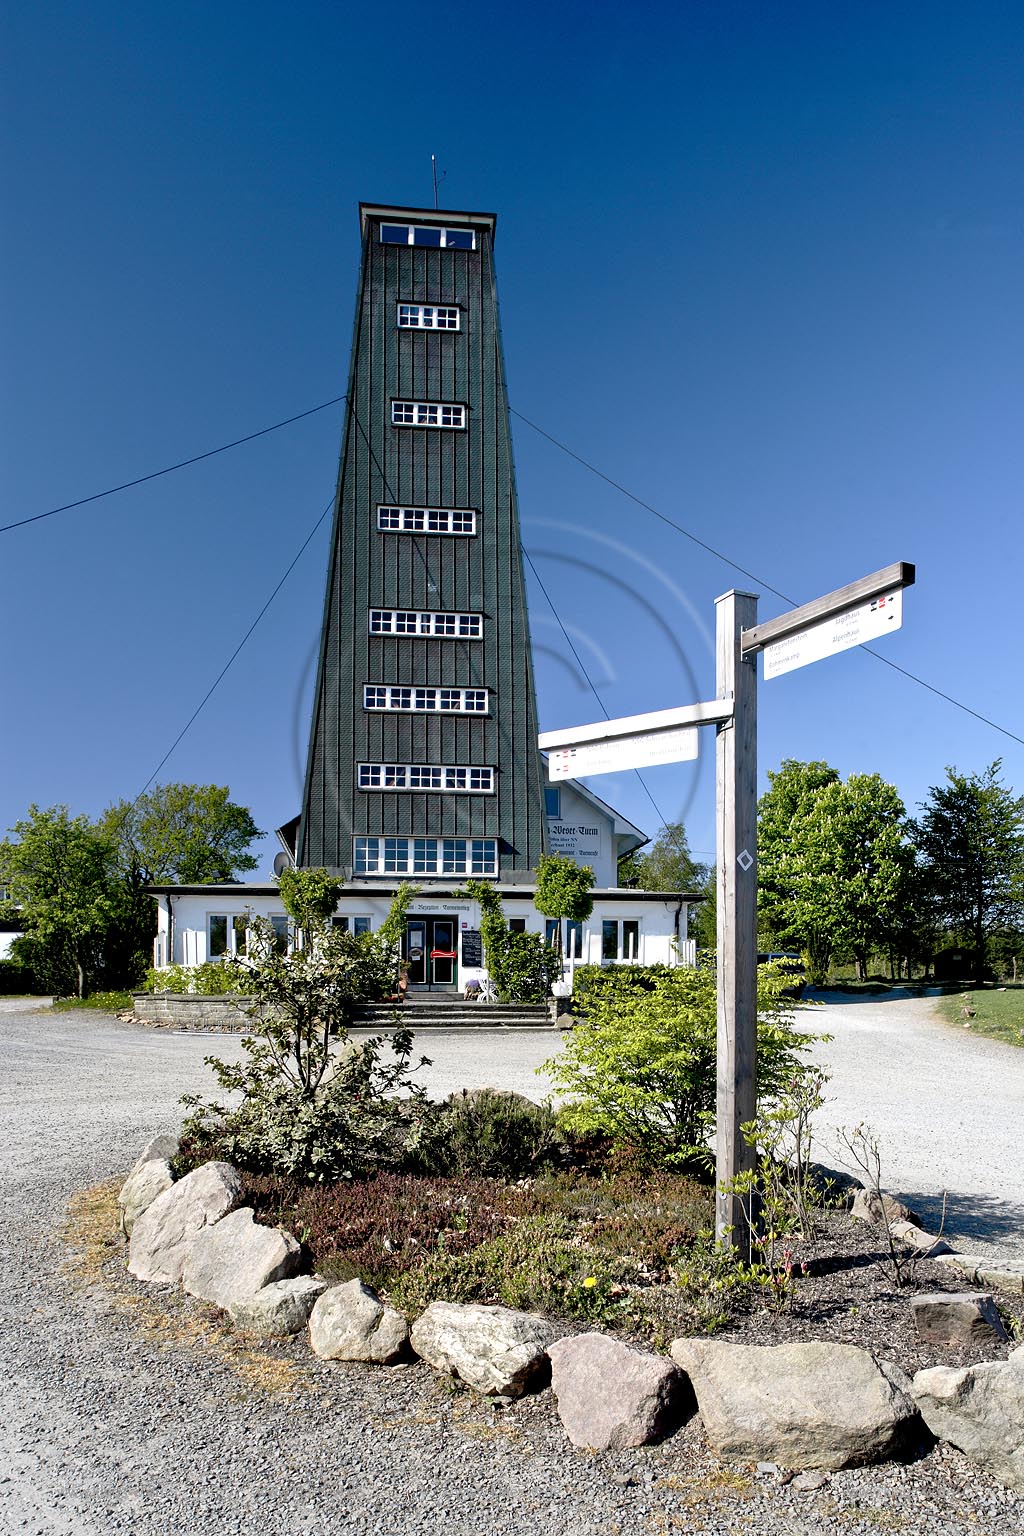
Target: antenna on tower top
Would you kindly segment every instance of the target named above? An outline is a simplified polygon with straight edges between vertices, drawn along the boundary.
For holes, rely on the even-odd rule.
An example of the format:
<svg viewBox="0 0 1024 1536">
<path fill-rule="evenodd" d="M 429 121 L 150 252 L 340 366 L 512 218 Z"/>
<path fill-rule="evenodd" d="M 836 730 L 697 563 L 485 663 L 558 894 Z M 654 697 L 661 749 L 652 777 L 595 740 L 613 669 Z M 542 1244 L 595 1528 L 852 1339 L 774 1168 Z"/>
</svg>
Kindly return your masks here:
<svg viewBox="0 0 1024 1536">
<path fill-rule="evenodd" d="M 439 185 L 436 162 L 436 157 L 433 153 L 431 156 L 434 205 L 435 211 L 438 207 L 438 187 Z M 445 179 L 447 173 L 443 172 L 441 176 L 441 182 Z"/>
</svg>

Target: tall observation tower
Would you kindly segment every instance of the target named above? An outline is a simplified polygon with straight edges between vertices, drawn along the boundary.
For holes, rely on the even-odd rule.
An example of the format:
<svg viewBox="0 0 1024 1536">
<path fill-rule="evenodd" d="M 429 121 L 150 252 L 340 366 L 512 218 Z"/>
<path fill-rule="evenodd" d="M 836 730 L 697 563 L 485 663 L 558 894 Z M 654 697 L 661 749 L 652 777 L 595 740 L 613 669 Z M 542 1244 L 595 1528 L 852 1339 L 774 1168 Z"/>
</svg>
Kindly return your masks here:
<svg viewBox="0 0 1024 1536">
<path fill-rule="evenodd" d="M 318 671 L 296 856 L 300 866 L 323 866 L 359 884 L 379 878 L 447 881 L 451 890 L 467 875 L 526 881 L 546 845 L 545 804 L 493 256 L 495 216 L 361 204 L 362 256 Z"/>
</svg>

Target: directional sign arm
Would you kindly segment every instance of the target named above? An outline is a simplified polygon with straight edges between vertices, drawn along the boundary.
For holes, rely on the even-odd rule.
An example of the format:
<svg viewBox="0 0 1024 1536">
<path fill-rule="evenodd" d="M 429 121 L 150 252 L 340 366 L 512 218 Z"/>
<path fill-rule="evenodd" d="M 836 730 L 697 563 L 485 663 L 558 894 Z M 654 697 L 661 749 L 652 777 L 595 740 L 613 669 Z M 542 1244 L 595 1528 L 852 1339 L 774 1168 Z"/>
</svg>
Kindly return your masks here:
<svg viewBox="0 0 1024 1536">
<path fill-rule="evenodd" d="M 538 736 L 538 746 L 542 751 L 575 746 L 627 736 L 652 733 L 684 726 L 722 723 L 732 719 L 733 705 L 730 699 L 718 699 L 692 705 L 596 722 L 561 730 L 542 733 Z"/>
<path fill-rule="evenodd" d="M 744 630 L 741 639 L 741 651 L 745 655 L 762 650 L 768 645 L 782 640 L 812 625 L 850 610 L 882 594 L 913 585 L 916 577 L 915 565 L 907 562 L 897 562 L 765 623 Z"/>
</svg>

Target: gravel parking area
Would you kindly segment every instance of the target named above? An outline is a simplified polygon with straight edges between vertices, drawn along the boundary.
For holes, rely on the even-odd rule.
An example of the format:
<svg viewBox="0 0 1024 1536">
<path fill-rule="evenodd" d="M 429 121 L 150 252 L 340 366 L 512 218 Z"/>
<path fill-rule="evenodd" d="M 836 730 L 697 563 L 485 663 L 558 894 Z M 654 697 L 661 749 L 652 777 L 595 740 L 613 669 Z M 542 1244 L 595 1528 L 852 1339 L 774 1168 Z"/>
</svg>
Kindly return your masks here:
<svg viewBox="0 0 1024 1536">
<path fill-rule="evenodd" d="M 53 1014 L 0 1003 L 0 1043 L 6 1067 L 0 1087 L 0 1257 L 0 1529 L 58 1536 L 100 1536 L 125 1530 L 144 1536 L 330 1532 L 408 1536 L 441 1526 L 452 1536 L 516 1531 L 517 1536 L 658 1536 L 678 1529 L 710 1536 L 748 1528 L 770 1536 L 897 1529 L 926 1536 L 1020 1536 L 1024 1504 L 945 1448 L 916 1463 L 834 1474 L 821 1489 L 803 1492 L 751 1467 L 724 1467 L 708 1452 L 695 1420 L 663 1447 L 594 1457 L 571 1449 L 545 1393 L 505 1411 L 449 1389 L 420 1364 L 384 1371 L 299 1360 L 290 1397 L 267 1396 L 265 1376 L 194 1337 L 209 1312 L 174 1293 L 147 1292 L 111 1275 L 60 1272 L 66 1251 L 57 1234 L 69 1197 L 82 1188 L 122 1174 L 150 1132 L 176 1123 L 179 1093 L 210 1088 L 203 1056 L 235 1052 L 233 1039 L 167 1035 L 88 1014 Z M 834 1031 L 836 1121 L 870 1120 L 886 1137 L 885 1108 L 908 1130 L 891 1155 L 891 1182 L 922 1202 L 962 1167 L 961 1194 L 994 1197 L 986 1230 L 1019 1224 L 1020 1206 L 1005 1215 L 1017 1147 L 1007 1116 L 1020 1112 L 1024 1054 L 983 1040 L 965 1040 L 899 1003 L 889 1032 L 872 1031 L 870 1005 L 840 1005 L 811 1020 Z M 421 1038 L 434 1090 L 484 1082 L 539 1093 L 533 1070 L 558 1044 L 554 1034 Z M 886 1084 L 869 1103 L 839 1073 L 844 1064 Z M 295 1365 L 286 1346 L 267 1357 L 277 1371 Z M 951 1065 L 933 1070 L 925 1064 L 948 1045 Z M 893 1055 L 905 1018 L 910 1020 L 904 1057 Z"/>
</svg>

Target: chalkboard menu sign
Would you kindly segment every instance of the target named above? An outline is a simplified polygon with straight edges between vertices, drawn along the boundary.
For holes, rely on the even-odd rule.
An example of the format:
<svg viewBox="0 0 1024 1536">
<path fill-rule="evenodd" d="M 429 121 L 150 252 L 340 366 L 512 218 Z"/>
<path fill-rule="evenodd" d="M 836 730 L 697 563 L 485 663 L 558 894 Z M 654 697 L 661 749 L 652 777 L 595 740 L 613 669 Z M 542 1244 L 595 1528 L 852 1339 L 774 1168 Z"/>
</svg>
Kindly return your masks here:
<svg viewBox="0 0 1024 1536">
<path fill-rule="evenodd" d="M 462 929 L 462 967 L 474 967 L 479 968 L 483 966 L 483 955 L 481 934 L 479 930 Z"/>
</svg>

